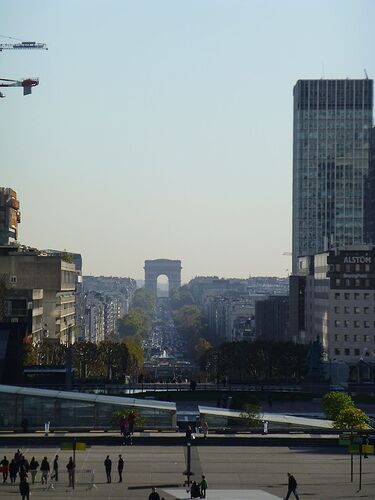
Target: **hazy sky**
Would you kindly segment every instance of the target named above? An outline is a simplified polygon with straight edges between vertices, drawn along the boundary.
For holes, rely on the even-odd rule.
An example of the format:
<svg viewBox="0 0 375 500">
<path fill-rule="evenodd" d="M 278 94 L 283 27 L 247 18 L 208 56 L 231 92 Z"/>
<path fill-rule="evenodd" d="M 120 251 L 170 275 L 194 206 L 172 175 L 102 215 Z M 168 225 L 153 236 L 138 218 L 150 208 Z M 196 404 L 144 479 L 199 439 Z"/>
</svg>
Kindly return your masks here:
<svg viewBox="0 0 375 500">
<path fill-rule="evenodd" d="M 94 1 L 33 1 L 0 0 L 0 34 L 48 43 L 49 51 L 8 51 L 0 53 L 0 76 L 13 78 L 39 76 L 40 83 L 31 96 L 22 97 L 22 89 L 9 89 L 0 103 L 0 185 L 14 188 L 19 194 L 22 212 L 20 242 L 42 248 L 60 248 L 82 253 L 85 273 L 142 277 L 144 259 L 181 258 L 185 281 L 196 275 L 246 276 L 250 275 L 285 275 L 291 260 L 281 253 L 291 250 L 292 88 L 299 78 L 363 78 L 365 67 L 370 77 L 375 77 L 375 0 L 275 1 L 206 0 Z"/>
</svg>

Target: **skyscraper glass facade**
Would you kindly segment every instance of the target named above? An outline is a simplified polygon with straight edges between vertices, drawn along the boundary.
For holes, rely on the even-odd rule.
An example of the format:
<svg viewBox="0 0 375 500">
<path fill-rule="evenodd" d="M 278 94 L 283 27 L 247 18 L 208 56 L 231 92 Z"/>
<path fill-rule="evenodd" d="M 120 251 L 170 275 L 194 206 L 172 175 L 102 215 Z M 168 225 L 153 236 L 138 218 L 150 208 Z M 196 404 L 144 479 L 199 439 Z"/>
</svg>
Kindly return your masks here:
<svg viewBox="0 0 375 500">
<path fill-rule="evenodd" d="M 365 196 L 370 154 L 370 137 L 373 119 L 373 81 L 369 79 L 355 80 L 299 80 L 294 88 L 293 186 L 293 273 L 297 272 L 298 256 L 315 254 L 334 247 L 360 244 L 366 241 L 365 226 Z"/>
</svg>

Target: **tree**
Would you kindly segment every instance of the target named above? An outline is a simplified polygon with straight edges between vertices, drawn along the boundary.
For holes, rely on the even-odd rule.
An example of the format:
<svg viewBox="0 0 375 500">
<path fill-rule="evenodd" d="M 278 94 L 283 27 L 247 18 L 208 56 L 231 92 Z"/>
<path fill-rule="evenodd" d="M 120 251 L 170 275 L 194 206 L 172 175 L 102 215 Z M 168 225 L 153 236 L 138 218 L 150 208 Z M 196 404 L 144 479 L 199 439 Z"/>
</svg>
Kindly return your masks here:
<svg viewBox="0 0 375 500">
<path fill-rule="evenodd" d="M 350 395 L 346 393 L 342 392 L 338 392 L 332 391 L 323 396 L 321 404 L 324 412 L 327 418 L 331 420 L 335 421 L 340 412 L 345 408 L 351 407 L 352 409 L 354 406 L 354 402 Z"/>
<path fill-rule="evenodd" d="M 139 288 L 141 289 L 137 289 L 134 295 L 132 303 L 132 308 L 142 310 L 147 316 L 152 317 L 153 315 L 156 303 L 156 298 L 154 293 L 150 290 L 143 288 Z"/>
<path fill-rule="evenodd" d="M 260 414 L 261 410 L 260 405 L 257 403 L 246 403 L 248 404 L 244 405 L 243 409 L 240 415 L 241 418 L 246 427 L 256 427 L 260 425 L 261 423 L 261 418 Z"/>
<path fill-rule="evenodd" d="M 147 317 L 145 312 L 140 309 L 132 309 L 128 314 L 118 321 L 118 330 L 120 338 L 121 339 L 129 336 L 133 337 L 137 336 L 141 338 L 145 338 L 149 335 L 150 329 L 150 322 Z"/>
<path fill-rule="evenodd" d="M 368 429 L 369 417 L 362 410 L 353 406 L 344 406 L 341 410 L 336 416 L 334 420 L 333 427 L 337 429 Z"/>
<path fill-rule="evenodd" d="M 137 376 L 139 372 L 143 367 L 143 351 L 142 347 L 140 343 L 136 338 L 132 337 L 126 337 L 122 342 L 125 344 L 128 350 L 129 356 L 128 368 L 129 374 Z"/>
<path fill-rule="evenodd" d="M 200 337 L 194 347 L 194 349 L 196 353 L 198 359 L 200 359 L 206 351 L 212 349 L 212 345 L 204 338 Z"/>
<path fill-rule="evenodd" d="M 192 305 L 195 303 L 194 298 L 191 292 L 186 285 L 179 288 L 173 289 L 170 292 L 170 301 L 172 310 L 177 310 L 184 306 L 188 305 Z"/>
<path fill-rule="evenodd" d="M 73 365 L 78 374 L 79 378 L 84 379 L 90 376 L 95 375 L 95 370 L 97 367 L 98 347 L 95 343 L 91 342 L 83 342 L 75 342 L 72 347 L 73 353 Z"/>
</svg>

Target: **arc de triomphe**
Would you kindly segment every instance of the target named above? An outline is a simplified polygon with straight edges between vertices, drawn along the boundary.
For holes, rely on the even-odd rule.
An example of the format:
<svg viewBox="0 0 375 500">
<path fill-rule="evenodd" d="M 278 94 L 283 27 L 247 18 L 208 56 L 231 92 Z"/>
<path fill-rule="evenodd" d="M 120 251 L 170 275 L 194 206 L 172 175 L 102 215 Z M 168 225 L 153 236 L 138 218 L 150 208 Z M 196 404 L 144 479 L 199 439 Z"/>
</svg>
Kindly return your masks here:
<svg viewBox="0 0 375 500">
<path fill-rule="evenodd" d="M 160 259 L 156 259 L 154 260 L 146 260 L 144 265 L 145 275 L 145 288 L 151 290 L 156 294 L 157 292 L 157 280 L 160 275 L 166 275 L 168 279 L 169 283 L 169 293 L 172 289 L 181 288 L 181 270 L 182 268 L 180 260 Z"/>
</svg>

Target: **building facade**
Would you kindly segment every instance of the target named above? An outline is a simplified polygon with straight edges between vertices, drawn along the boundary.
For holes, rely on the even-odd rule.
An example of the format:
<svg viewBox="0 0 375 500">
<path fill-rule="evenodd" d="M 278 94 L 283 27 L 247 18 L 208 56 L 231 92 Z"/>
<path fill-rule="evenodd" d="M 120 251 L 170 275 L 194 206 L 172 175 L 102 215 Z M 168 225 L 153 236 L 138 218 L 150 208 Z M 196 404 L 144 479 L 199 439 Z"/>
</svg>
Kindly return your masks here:
<svg viewBox="0 0 375 500">
<path fill-rule="evenodd" d="M 289 309 L 289 296 L 271 296 L 266 299 L 257 301 L 255 305 L 256 336 L 262 339 L 277 342 L 284 342 L 288 340 L 287 329 L 288 329 Z"/>
<path fill-rule="evenodd" d="M 21 207 L 15 191 L 10 188 L 0 187 L 0 245 L 14 244 L 18 238 L 18 225 L 21 221 L 19 208 Z"/>
<path fill-rule="evenodd" d="M 353 80 L 299 80 L 294 88 L 293 170 L 293 274 L 297 273 L 298 257 L 316 254 L 333 248 L 364 243 L 366 239 L 365 220 L 365 195 L 370 157 L 370 137 L 373 120 L 373 81 L 369 79 Z"/>
<path fill-rule="evenodd" d="M 305 331 L 304 340 L 307 344 L 319 338 L 323 347 L 324 356 L 327 361 L 336 363 L 340 362 L 345 363 L 350 367 L 350 379 L 355 382 L 359 377 L 358 370 L 360 365 L 361 373 L 361 380 L 375 382 L 375 247 L 369 246 L 360 246 L 339 250 L 333 250 L 312 256 L 299 258 L 300 272 L 305 279 Z"/>
<path fill-rule="evenodd" d="M 21 246 L 2 246 L 0 250 L 0 274 L 2 278 L 1 289 L 1 296 L 2 308 L 6 303 L 9 313 L 8 320 L 21 322 L 23 317 L 28 318 L 31 323 L 28 329 L 28 335 L 33 335 L 33 341 L 40 341 L 47 337 L 66 344 L 74 341 L 75 313 L 75 299 L 76 273 L 74 264 L 67 262 L 59 255 L 47 255 L 35 249 Z"/>
</svg>

